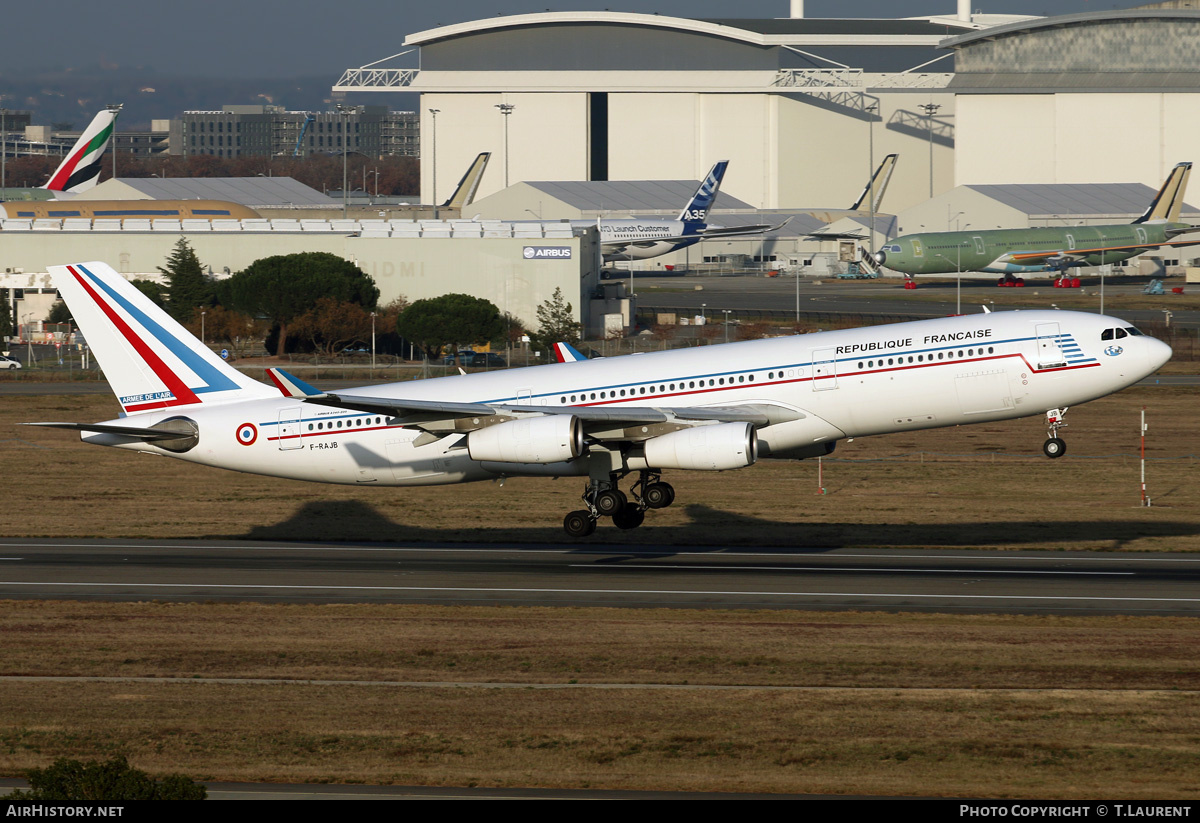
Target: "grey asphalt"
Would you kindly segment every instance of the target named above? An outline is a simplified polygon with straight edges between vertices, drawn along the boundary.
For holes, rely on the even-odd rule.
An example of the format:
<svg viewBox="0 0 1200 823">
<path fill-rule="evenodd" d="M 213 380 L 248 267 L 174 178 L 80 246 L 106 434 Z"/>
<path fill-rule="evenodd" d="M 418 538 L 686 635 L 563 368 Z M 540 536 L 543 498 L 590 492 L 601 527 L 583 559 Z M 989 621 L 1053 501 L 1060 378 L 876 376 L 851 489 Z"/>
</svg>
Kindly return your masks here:
<svg viewBox="0 0 1200 823">
<path fill-rule="evenodd" d="M 182 540 L 160 541 L 20 539 L 0 539 L 0 599 L 35 599 L 219 601 L 230 602 L 484 604 L 559 606 L 895 610 L 1012 613 L 1200 615 L 1200 557 L 1184 554 L 1042 551 L 1035 547 L 1020 551 L 889 549 L 869 546 L 813 549 L 721 547 L 634 547 L 584 543 L 536 546 L 429 543 L 360 544 Z M 1046 541 L 1087 531 L 1085 522 L 1046 521 Z M 1105 530 L 1116 541 L 1140 528 L 1132 521 L 1127 525 L 1107 523 Z M 1164 520 L 1158 528 L 1192 534 L 1194 524 Z"/>
</svg>

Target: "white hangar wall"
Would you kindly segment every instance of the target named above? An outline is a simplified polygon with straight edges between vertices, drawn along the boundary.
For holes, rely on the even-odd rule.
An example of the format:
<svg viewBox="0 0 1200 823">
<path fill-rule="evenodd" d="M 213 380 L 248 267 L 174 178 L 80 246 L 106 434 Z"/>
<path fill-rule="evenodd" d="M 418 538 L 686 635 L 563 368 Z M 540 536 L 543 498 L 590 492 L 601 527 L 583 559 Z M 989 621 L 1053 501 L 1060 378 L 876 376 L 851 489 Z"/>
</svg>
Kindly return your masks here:
<svg viewBox="0 0 1200 823">
<path fill-rule="evenodd" d="M 954 174 L 959 184 L 1140 182 L 1157 188 L 1177 162 L 1200 161 L 1200 93 L 1130 93 L 966 94 L 957 96 L 958 138 Z M 1120 118 L 1105 117 L 1104 112 L 1120 112 Z"/>
</svg>

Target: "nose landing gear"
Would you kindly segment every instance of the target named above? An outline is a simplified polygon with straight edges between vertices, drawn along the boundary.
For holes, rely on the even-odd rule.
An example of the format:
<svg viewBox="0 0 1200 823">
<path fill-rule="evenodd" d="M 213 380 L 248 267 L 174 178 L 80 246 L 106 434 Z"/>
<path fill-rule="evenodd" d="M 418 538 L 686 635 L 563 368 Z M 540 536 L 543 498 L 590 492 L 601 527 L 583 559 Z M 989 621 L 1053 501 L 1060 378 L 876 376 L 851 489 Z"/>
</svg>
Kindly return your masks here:
<svg viewBox="0 0 1200 823">
<path fill-rule="evenodd" d="M 1050 409 L 1046 414 L 1049 439 L 1046 440 L 1043 446 L 1043 451 L 1046 456 L 1053 459 L 1060 457 L 1066 453 L 1066 445 L 1064 440 L 1058 437 L 1058 430 L 1067 426 L 1063 419 L 1068 408 L 1064 407 L 1063 409 Z"/>
<path fill-rule="evenodd" d="M 621 474 L 614 472 L 605 479 L 591 479 L 581 497 L 588 508 L 568 513 L 564 519 L 564 529 L 571 537 L 585 537 L 593 533 L 600 517 L 611 517 L 614 525 L 619 529 L 626 530 L 637 528 L 644 522 L 646 510 L 665 508 L 675 500 L 675 492 L 671 485 L 662 481 L 657 473 L 641 471 L 637 482 L 630 489 L 632 500 L 617 487 Z"/>
</svg>

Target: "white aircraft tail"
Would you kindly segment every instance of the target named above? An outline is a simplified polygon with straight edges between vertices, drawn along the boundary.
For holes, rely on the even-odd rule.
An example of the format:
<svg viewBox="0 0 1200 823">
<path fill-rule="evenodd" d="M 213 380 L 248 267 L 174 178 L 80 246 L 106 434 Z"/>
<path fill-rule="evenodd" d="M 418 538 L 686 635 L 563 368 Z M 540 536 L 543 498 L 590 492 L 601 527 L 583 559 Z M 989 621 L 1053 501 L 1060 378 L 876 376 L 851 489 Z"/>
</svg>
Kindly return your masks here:
<svg viewBox="0 0 1200 823">
<path fill-rule="evenodd" d="M 229 366 L 165 312 L 104 262 L 92 262 L 48 267 L 55 286 L 70 309 L 73 318 L 99 362 L 125 413 L 246 399 L 279 396 L 278 391 L 252 379 Z"/>
<path fill-rule="evenodd" d="M 1184 162 L 1176 165 L 1146 210 L 1134 223 L 1159 222 L 1178 222 L 1192 166 L 1192 162 Z"/>
<path fill-rule="evenodd" d="M 898 154 L 893 153 L 886 156 L 879 166 L 875 171 L 857 200 L 850 208 L 851 211 L 861 210 L 878 212 L 885 192 L 898 159 Z"/>
<path fill-rule="evenodd" d="M 490 151 L 479 154 L 469 167 L 467 171 L 448 200 L 442 204 L 440 208 L 461 209 L 472 202 L 476 194 L 491 155 Z"/>
<path fill-rule="evenodd" d="M 104 109 L 97 114 L 45 185 L 41 188 L 70 195 L 80 193 L 95 186 L 100 175 L 102 157 L 113 136 L 116 112 Z"/>
</svg>

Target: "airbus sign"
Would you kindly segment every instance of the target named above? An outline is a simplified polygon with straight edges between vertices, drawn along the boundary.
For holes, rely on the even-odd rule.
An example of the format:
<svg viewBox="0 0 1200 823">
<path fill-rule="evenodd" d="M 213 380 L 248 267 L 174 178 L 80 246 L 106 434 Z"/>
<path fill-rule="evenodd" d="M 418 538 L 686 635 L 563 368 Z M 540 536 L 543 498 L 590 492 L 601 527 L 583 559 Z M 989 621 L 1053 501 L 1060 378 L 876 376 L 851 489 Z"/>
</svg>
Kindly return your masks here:
<svg viewBox="0 0 1200 823">
<path fill-rule="evenodd" d="M 554 259 L 559 260 L 572 258 L 572 248 L 569 246 L 524 246 L 523 253 L 524 258 L 529 260 L 550 259 Z"/>
</svg>

